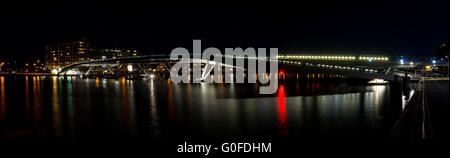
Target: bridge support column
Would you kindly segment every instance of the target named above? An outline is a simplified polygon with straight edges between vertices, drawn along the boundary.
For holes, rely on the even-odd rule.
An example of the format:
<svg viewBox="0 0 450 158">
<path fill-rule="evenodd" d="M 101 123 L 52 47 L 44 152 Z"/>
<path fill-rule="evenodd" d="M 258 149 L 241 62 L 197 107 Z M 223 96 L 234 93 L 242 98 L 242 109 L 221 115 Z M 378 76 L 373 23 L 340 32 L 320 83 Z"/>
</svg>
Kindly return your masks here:
<svg viewBox="0 0 450 158">
<path fill-rule="evenodd" d="M 109 70 L 107 71 L 110 71 L 114 77 L 115 74 L 114 71 L 112 71 L 111 67 L 108 65 L 104 66 Z"/>
<path fill-rule="evenodd" d="M 203 80 L 207 79 L 207 78 L 211 72 L 217 64 L 218 63 L 211 64 L 209 63 L 205 65 L 203 73 L 202 72 L 201 80 Z"/>
<path fill-rule="evenodd" d="M 147 78 L 150 74 L 145 70 L 145 67 L 141 64 L 137 64 L 138 66 L 138 72 L 141 73 L 139 72 L 144 72 Z"/>
<path fill-rule="evenodd" d="M 150 75 L 149 74 L 146 70 L 144 66 L 142 64 L 138 64 L 139 68 L 139 72 L 141 72 L 141 71 L 145 73 L 146 75 Z"/>
<path fill-rule="evenodd" d="M 91 71 L 95 68 L 94 66 L 90 66 L 88 70 L 85 74 L 85 76 L 89 77 L 87 76 L 89 76 Z"/>
<path fill-rule="evenodd" d="M 164 63 L 163 65 L 170 73 L 171 67 L 169 63 Z"/>
<path fill-rule="evenodd" d="M 117 69 L 114 71 L 114 75 L 115 77 L 119 77 L 119 74 L 122 68 L 123 68 L 123 64 L 118 63 Z"/>
</svg>

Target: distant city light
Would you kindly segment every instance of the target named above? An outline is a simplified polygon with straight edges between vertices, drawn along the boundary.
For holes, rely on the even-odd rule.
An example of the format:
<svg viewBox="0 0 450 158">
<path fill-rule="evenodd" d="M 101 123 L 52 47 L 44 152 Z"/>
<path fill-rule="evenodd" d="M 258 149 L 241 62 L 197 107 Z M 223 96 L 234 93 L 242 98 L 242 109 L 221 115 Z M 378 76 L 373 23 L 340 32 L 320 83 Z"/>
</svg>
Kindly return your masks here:
<svg viewBox="0 0 450 158">
<path fill-rule="evenodd" d="M 410 65 L 414 65 L 414 62 L 410 62 Z"/>
<path fill-rule="evenodd" d="M 129 72 L 133 71 L 133 66 L 131 65 L 127 65 L 127 69 Z"/>
<path fill-rule="evenodd" d="M 402 59 L 400 59 L 400 64 L 403 65 L 404 64 L 404 60 Z"/>
<path fill-rule="evenodd" d="M 435 64 L 436 62 L 436 60 L 432 60 L 432 64 Z"/>
<path fill-rule="evenodd" d="M 425 67 L 426 71 L 431 71 L 431 65 L 426 65 Z"/>
</svg>

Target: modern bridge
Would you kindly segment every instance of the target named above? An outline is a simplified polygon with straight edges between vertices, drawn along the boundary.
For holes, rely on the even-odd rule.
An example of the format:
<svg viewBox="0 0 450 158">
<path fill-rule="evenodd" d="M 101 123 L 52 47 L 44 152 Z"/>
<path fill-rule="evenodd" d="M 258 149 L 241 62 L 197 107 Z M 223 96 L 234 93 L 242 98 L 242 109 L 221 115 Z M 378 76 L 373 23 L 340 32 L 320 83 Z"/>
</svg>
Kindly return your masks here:
<svg viewBox="0 0 450 158">
<path fill-rule="evenodd" d="M 397 70 L 408 69 L 412 69 L 419 67 L 420 63 L 410 64 L 403 64 L 401 65 L 397 62 L 392 62 L 386 57 L 343 56 L 318 56 L 296 55 L 279 55 L 277 59 L 259 58 L 254 58 L 245 57 L 243 58 L 269 62 L 278 62 L 279 71 L 289 74 L 323 73 L 341 75 L 353 78 L 373 79 L 375 78 L 387 80 L 396 80 L 396 76 L 405 76 L 405 73 Z M 195 59 L 172 61 L 168 55 L 145 55 L 143 56 L 136 56 L 112 58 L 89 61 L 85 61 L 76 63 L 60 68 L 59 71 L 54 70 L 54 73 L 60 76 L 71 75 L 75 75 L 94 76 L 98 75 L 103 76 L 129 76 L 144 75 L 148 77 L 163 73 L 168 74 L 173 64 L 177 62 L 183 62 L 187 64 L 196 63 L 201 63 L 203 68 L 202 75 L 202 79 L 218 65 L 224 68 L 245 69 L 245 68 L 207 60 L 194 61 Z M 228 58 L 233 58 L 233 60 L 241 57 L 221 55 L 223 59 Z M 255 70 L 246 70 L 247 71 L 257 71 Z"/>
</svg>

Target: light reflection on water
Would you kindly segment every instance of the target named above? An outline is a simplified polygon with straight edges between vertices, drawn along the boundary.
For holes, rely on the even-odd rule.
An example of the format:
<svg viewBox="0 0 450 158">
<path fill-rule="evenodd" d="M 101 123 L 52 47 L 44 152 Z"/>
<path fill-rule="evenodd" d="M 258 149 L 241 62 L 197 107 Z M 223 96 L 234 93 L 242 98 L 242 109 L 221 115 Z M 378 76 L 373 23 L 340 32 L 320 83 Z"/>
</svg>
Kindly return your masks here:
<svg viewBox="0 0 450 158">
<path fill-rule="evenodd" d="M 393 109 L 389 102 L 389 92 L 387 86 L 352 86 L 341 82 L 337 83 L 312 80 L 302 83 L 291 83 L 281 84 L 277 93 L 269 96 L 258 96 L 258 85 L 228 84 L 173 84 L 167 80 L 127 80 L 123 78 L 117 80 L 96 78 L 92 79 L 68 78 L 27 76 L 23 77 L 0 77 L 0 121 L 3 137 L 10 138 L 57 138 L 124 137 L 147 137 L 152 138 L 169 137 L 173 135 L 283 135 L 318 136 L 384 136 L 395 121 L 396 117 L 391 115 Z"/>
<path fill-rule="evenodd" d="M 6 111 L 6 105 L 5 88 L 5 77 L 1 76 L 0 79 L 0 85 L 1 83 L 0 91 L 1 95 L 0 93 L 0 121 L 3 121 L 5 119 Z"/>
<path fill-rule="evenodd" d="M 286 135 L 289 133 L 287 127 L 288 123 L 287 121 L 286 106 L 285 97 L 286 97 L 284 85 L 280 85 L 279 87 L 278 94 L 278 114 L 279 112 L 278 120 L 280 132 L 282 135 Z"/>
</svg>

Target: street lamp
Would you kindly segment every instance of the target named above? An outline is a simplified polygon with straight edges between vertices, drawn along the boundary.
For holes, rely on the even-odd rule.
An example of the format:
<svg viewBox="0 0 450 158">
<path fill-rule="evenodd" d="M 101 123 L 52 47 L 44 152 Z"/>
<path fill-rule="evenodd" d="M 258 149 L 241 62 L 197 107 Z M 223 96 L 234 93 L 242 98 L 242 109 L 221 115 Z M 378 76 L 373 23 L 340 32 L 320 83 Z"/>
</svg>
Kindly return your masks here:
<svg viewBox="0 0 450 158">
<path fill-rule="evenodd" d="M 3 61 L 0 65 L 0 72 L 2 68 L 5 63 Z"/>
</svg>

